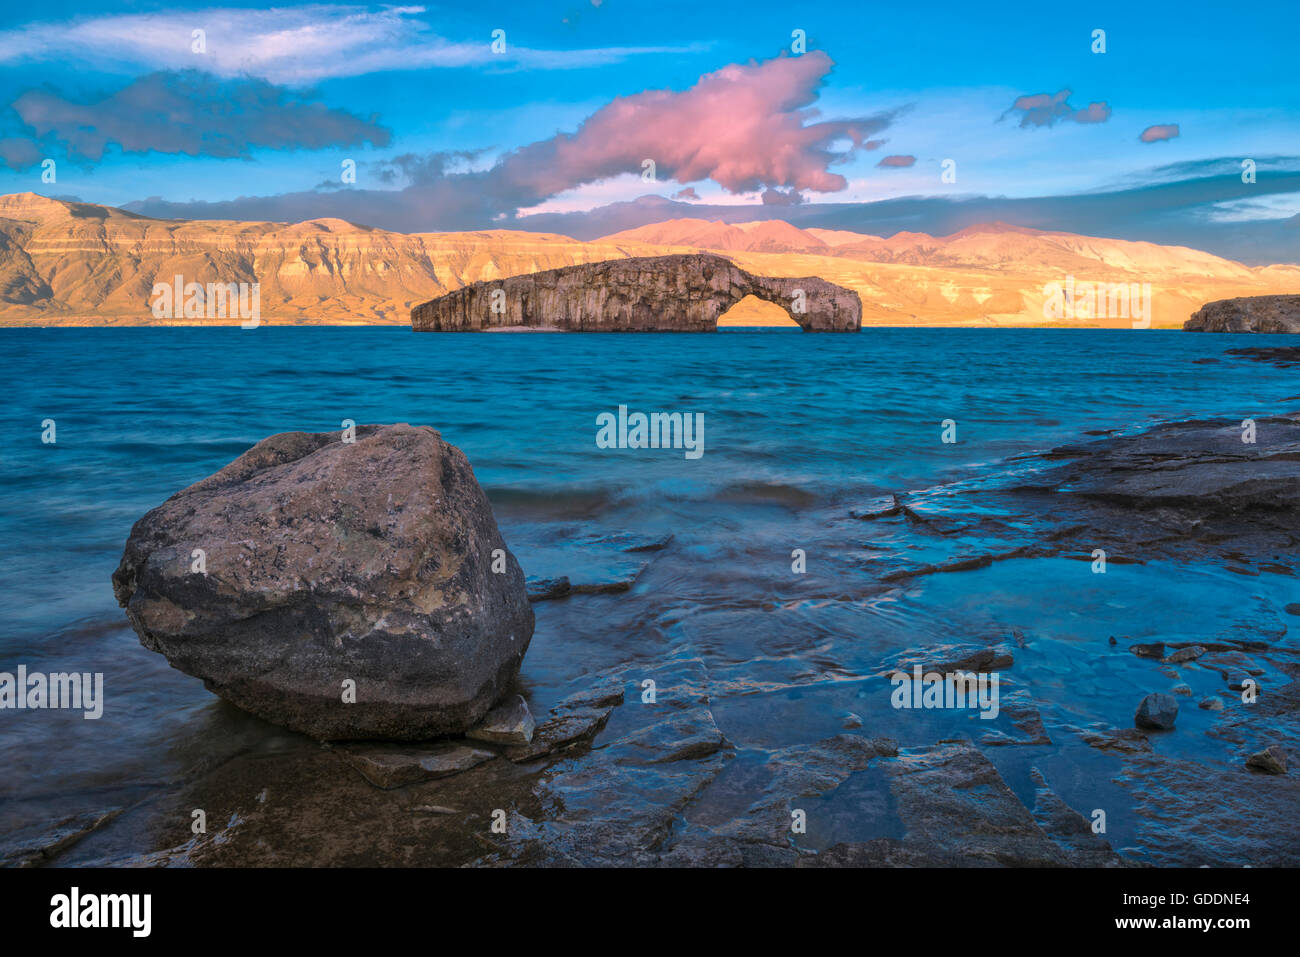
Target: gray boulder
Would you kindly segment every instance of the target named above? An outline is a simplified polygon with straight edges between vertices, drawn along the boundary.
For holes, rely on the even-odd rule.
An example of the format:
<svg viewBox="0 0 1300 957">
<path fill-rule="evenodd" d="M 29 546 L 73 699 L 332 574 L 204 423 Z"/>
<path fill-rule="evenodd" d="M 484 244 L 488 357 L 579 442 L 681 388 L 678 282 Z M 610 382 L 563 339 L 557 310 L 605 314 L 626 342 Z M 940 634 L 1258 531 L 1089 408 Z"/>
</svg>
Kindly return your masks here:
<svg viewBox="0 0 1300 957">
<path fill-rule="evenodd" d="M 465 456 L 429 427 L 357 426 L 354 442 L 343 442 L 341 433 L 283 433 L 263 440 L 223 469 L 176 494 L 135 523 L 113 580 L 114 592 L 145 647 L 163 654 L 174 668 L 203 679 L 209 690 L 264 719 L 322 739 L 418 739 L 467 731 L 510 689 L 532 635 L 534 620 L 519 565 L 506 548 L 486 498 Z"/>
</svg>

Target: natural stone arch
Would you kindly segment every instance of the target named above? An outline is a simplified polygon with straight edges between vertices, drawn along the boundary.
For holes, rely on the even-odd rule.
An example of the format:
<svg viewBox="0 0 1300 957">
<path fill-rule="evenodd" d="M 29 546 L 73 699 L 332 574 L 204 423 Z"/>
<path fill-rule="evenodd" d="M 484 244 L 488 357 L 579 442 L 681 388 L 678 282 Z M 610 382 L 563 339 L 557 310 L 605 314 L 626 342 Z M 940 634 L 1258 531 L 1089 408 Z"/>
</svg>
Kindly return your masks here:
<svg viewBox="0 0 1300 957">
<path fill-rule="evenodd" d="M 805 331 L 859 331 L 862 305 L 856 292 L 818 278 L 778 278 L 752 275 L 726 258 L 709 253 L 610 260 L 476 283 L 415 307 L 410 314 L 415 331 L 473 331 L 496 328 L 540 328 L 567 331 L 715 331 L 719 318 L 749 294 L 781 306 Z"/>
</svg>

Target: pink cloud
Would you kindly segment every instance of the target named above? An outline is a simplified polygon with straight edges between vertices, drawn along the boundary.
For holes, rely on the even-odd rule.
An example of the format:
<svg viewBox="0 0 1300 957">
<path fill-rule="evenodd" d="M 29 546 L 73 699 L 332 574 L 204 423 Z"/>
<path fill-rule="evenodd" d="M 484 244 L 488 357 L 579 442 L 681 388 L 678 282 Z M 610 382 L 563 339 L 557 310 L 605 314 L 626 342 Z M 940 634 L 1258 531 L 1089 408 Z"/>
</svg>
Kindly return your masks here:
<svg viewBox="0 0 1300 957">
<path fill-rule="evenodd" d="M 1170 140 L 1180 136 L 1179 124 L 1159 124 L 1147 127 L 1140 135 L 1139 139 L 1143 142 L 1147 143 Z"/>
<path fill-rule="evenodd" d="M 916 161 L 916 157 L 911 155 L 890 155 L 882 158 L 877 166 L 881 168 L 905 168 L 913 166 Z"/>
<path fill-rule="evenodd" d="M 676 200 L 693 201 L 698 201 L 700 198 L 696 191 L 693 187 L 687 186 L 673 194 L 672 199 Z"/>
<path fill-rule="evenodd" d="M 1068 103 L 1073 92 L 1067 88 L 1052 94 L 1023 95 L 1017 98 L 1011 107 L 1003 116 L 1013 112 L 1020 113 L 1020 127 L 1041 126 L 1051 126 L 1061 120 L 1070 120 L 1084 124 L 1102 123 L 1108 120 L 1112 111 L 1105 101 L 1092 101 L 1086 108 L 1076 109 Z"/>
<path fill-rule="evenodd" d="M 653 90 L 617 98 L 589 117 L 576 131 L 526 146 L 503 157 L 494 174 L 538 196 L 552 195 L 575 185 L 630 172 L 640 172 L 646 159 L 654 160 L 657 178 L 689 182 L 711 179 L 734 194 L 776 187 L 832 193 L 846 188 L 847 180 L 827 167 L 866 146 L 869 137 L 889 126 L 894 114 L 817 122 L 819 112 L 811 107 L 833 63 L 824 52 L 814 51 L 798 57 L 782 56 L 768 61 L 733 64 L 703 76 L 687 91 Z"/>
</svg>

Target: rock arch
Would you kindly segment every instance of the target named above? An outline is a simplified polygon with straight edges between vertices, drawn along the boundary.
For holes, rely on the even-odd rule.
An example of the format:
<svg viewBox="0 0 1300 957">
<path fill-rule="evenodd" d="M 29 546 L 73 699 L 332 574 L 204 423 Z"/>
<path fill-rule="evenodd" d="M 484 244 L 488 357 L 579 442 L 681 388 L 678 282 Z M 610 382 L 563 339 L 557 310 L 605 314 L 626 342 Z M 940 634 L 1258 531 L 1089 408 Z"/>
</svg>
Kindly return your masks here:
<svg viewBox="0 0 1300 957">
<path fill-rule="evenodd" d="M 412 328 L 417 331 L 479 331 L 487 329 L 523 328 L 597 332 L 716 331 L 718 318 L 748 294 L 780 305 L 806 332 L 859 331 L 861 324 L 861 302 L 856 292 L 815 277 L 793 279 L 753 275 L 724 257 L 706 253 L 608 260 L 472 284 L 411 309 Z"/>
</svg>

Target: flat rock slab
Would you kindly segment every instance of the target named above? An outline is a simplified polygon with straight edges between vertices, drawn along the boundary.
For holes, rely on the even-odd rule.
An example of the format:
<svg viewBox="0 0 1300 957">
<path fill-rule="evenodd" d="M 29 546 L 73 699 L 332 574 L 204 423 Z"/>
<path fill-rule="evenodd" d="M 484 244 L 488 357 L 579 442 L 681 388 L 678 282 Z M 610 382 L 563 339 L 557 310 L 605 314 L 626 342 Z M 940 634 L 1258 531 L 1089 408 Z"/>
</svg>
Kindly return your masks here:
<svg viewBox="0 0 1300 957">
<path fill-rule="evenodd" d="M 1300 420 L 1276 416 L 1255 422 L 1255 443 L 1242 442 L 1244 430 L 1239 422 L 1191 421 L 1165 424 L 1141 433 L 1055 449 L 1050 457 L 1074 459 L 1071 464 L 1047 471 L 1042 478 L 1045 483 L 1085 497 L 1127 507 L 1162 507 L 1195 511 L 1197 516 L 1238 514 L 1247 511 L 1293 514 L 1300 501 Z"/>
<path fill-rule="evenodd" d="M 966 741 L 903 752 L 896 760 L 881 764 L 888 775 L 900 818 L 907 824 L 902 846 L 918 858 L 967 866 L 1060 866 L 1068 862 L 1065 852 L 1050 839 L 985 756 Z"/>
<path fill-rule="evenodd" d="M 340 749 L 345 759 L 370 783 L 376 787 L 387 790 L 423 781 L 439 779 L 463 772 L 496 757 L 491 751 L 460 745 L 437 746 L 428 750 L 408 747 L 349 745 Z"/>
</svg>

